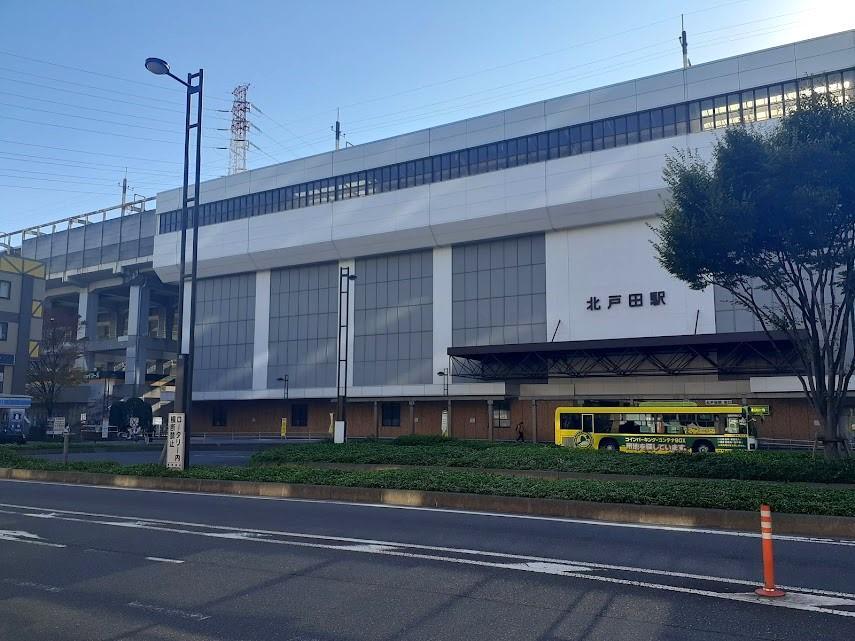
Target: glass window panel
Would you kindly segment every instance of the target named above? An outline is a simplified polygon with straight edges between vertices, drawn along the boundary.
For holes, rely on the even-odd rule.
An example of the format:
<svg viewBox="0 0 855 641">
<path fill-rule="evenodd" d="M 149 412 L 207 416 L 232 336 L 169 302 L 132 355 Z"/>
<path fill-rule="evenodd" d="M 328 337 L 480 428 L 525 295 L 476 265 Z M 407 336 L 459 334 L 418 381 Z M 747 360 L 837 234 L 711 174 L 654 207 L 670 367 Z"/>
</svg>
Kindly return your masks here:
<svg viewBox="0 0 855 641">
<path fill-rule="evenodd" d="M 383 192 L 387 192 L 391 190 L 391 167 L 382 167 L 381 182 L 381 189 Z"/>
<path fill-rule="evenodd" d="M 565 157 L 570 155 L 570 129 L 566 127 L 561 129 L 558 133 L 559 137 L 559 157 Z"/>
<path fill-rule="evenodd" d="M 643 112 L 639 114 L 639 141 L 642 142 L 651 140 L 650 125 L 650 112 Z"/>
<path fill-rule="evenodd" d="M 615 124 L 613 119 L 610 119 L 603 121 L 603 148 L 611 148 L 615 146 Z"/>
<path fill-rule="evenodd" d="M 415 185 L 415 178 L 416 172 L 415 161 L 411 161 L 406 164 L 406 178 L 405 187 L 411 187 Z"/>
<path fill-rule="evenodd" d="M 783 91 L 781 85 L 773 85 L 768 88 L 769 96 L 769 106 L 770 118 L 780 118 L 783 114 Z"/>
<path fill-rule="evenodd" d="M 477 148 L 477 161 L 478 173 L 483 173 L 487 171 L 487 158 L 488 154 L 487 145 Z"/>
<path fill-rule="evenodd" d="M 848 104 L 855 101 L 855 71 L 851 70 L 843 72 L 843 90 L 845 103 Z"/>
<path fill-rule="evenodd" d="M 742 120 L 741 111 L 741 99 L 740 94 L 730 94 L 727 99 L 728 109 L 728 125 L 736 125 L 741 124 Z"/>
<path fill-rule="evenodd" d="M 451 162 L 451 154 L 443 154 L 441 159 L 442 163 L 441 180 L 448 180 L 451 176 L 450 172 Z"/>
<path fill-rule="evenodd" d="M 759 121 L 767 120 L 769 117 L 769 109 L 768 88 L 754 89 L 754 111 L 756 120 Z"/>
<path fill-rule="evenodd" d="M 662 111 L 663 137 L 673 137 L 676 133 L 676 112 L 674 107 L 664 107 Z"/>
<path fill-rule="evenodd" d="M 497 168 L 497 145 L 498 144 L 494 143 L 487 146 L 487 171 L 495 171 Z"/>
<path fill-rule="evenodd" d="M 528 153 L 527 162 L 532 163 L 537 162 L 538 158 L 538 135 L 531 135 L 527 137 Z"/>
<path fill-rule="evenodd" d="M 756 120 L 754 105 L 754 94 L 753 90 L 747 90 L 742 92 L 741 96 L 742 110 L 744 121 L 747 123 L 755 122 Z"/>
<path fill-rule="evenodd" d="M 592 124 L 585 124 L 580 126 L 581 138 L 581 149 L 582 153 L 586 153 L 592 151 Z"/>
<path fill-rule="evenodd" d="M 399 165 L 392 165 L 390 168 L 390 189 L 394 191 L 399 188 Z"/>
<path fill-rule="evenodd" d="M 548 158 L 551 159 L 557 158 L 559 155 L 559 150 L 558 131 L 552 131 L 548 133 Z"/>
<path fill-rule="evenodd" d="M 843 100 L 842 83 L 842 77 L 840 73 L 827 74 L 827 91 L 834 97 L 835 101 L 842 104 Z"/>
<path fill-rule="evenodd" d="M 700 102 L 701 125 L 703 131 L 708 131 L 714 129 L 715 124 L 714 121 L 714 105 L 712 99 L 705 99 Z"/>
<path fill-rule="evenodd" d="M 689 112 L 688 104 L 680 104 L 675 107 L 675 133 L 678 135 L 682 135 L 688 133 L 689 129 L 688 118 L 688 110 Z"/>
<path fill-rule="evenodd" d="M 453 152 L 449 154 L 449 175 L 452 179 L 460 177 L 459 156 L 458 152 Z"/>
<path fill-rule="evenodd" d="M 507 167 L 513 167 L 517 166 L 518 152 L 518 139 L 514 139 L 507 142 Z"/>
<path fill-rule="evenodd" d="M 662 124 L 663 123 L 662 119 L 663 117 L 661 109 L 655 109 L 650 111 L 650 117 L 651 139 L 657 139 L 661 138 L 663 129 Z"/>
<path fill-rule="evenodd" d="M 785 113 L 792 113 L 797 109 L 800 92 L 795 82 L 784 83 L 783 89 L 785 110 Z M 804 92 L 805 97 L 809 97 L 811 93 L 810 84 L 809 80 L 803 82 L 807 82 Z"/>
<path fill-rule="evenodd" d="M 601 150 L 603 147 L 603 121 L 598 121 L 592 124 L 592 149 L 596 151 L 597 150 Z"/>
<path fill-rule="evenodd" d="M 439 156 L 433 156 L 431 182 L 436 181 L 442 180 L 442 161 L 445 156 Z"/>
<path fill-rule="evenodd" d="M 522 137 L 517 139 L 517 161 L 519 165 L 524 165 L 528 163 L 528 138 Z"/>
<path fill-rule="evenodd" d="M 578 125 L 570 128 L 570 147 L 571 155 L 577 155 L 581 153 L 581 129 Z"/>
<path fill-rule="evenodd" d="M 415 161 L 415 186 L 424 185 L 424 162 L 421 158 Z"/>
<path fill-rule="evenodd" d="M 508 151 L 508 142 L 499 142 L 497 145 L 497 169 L 504 169 L 507 167 Z"/>
<path fill-rule="evenodd" d="M 727 101 L 725 96 L 718 96 L 714 98 L 714 104 L 715 108 L 714 115 L 715 115 L 714 126 L 717 129 L 727 127 Z"/>
<path fill-rule="evenodd" d="M 639 127 L 638 114 L 631 114 L 626 117 L 627 143 L 630 144 L 635 144 L 639 142 Z"/>
<path fill-rule="evenodd" d="M 367 172 L 363 171 L 357 174 L 356 192 L 351 193 L 354 196 L 363 196 L 366 192 Z"/>
<path fill-rule="evenodd" d="M 545 161 L 548 156 L 548 137 L 546 133 L 542 133 L 537 135 L 537 146 L 538 150 L 537 161 Z"/>
<path fill-rule="evenodd" d="M 622 116 L 617 118 L 613 119 L 613 124 L 615 135 L 615 146 L 623 146 L 627 144 L 627 126 L 626 117 Z"/>
</svg>

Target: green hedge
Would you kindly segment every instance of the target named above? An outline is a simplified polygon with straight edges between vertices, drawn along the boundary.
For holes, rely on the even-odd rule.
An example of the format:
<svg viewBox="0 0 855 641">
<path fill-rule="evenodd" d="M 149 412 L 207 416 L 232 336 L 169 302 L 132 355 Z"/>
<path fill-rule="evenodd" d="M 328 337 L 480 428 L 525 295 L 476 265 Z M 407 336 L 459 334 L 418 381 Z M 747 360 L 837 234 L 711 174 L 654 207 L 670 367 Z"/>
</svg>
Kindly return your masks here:
<svg viewBox="0 0 855 641">
<path fill-rule="evenodd" d="M 47 470 L 69 470 L 114 474 L 276 482 L 374 488 L 405 489 L 634 504 L 749 510 L 757 510 L 760 503 L 767 503 L 777 512 L 855 517 L 855 489 L 729 480 L 662 479 L 638 481 L 616 480 L 546 480 L 507 476 L 467 470 L 390 470 L 374 472 L 331 470 L 291 466 L 251 467 L 195 467 L 183 472 L 171 471 L 159 465 L 121 465 L 111 462 L 71 463 L 67 467 L 57 462 L 25 457 L 5 448 L 0 454 L 0 466 Z"/>
<path fill-rule="evenodd" d="M 572 472 L 696 478 L 843 483 L 855 483 L 855 459 L 828 462 L 819 454 L 813 458 L 809 453 L 787 452 L 735 452 L 703 455 L 699 454 L 632 454 L 579 450 L 548 445 L 520 444 L 501 444 L 467 441 L 450 441 L 428 444 L 409 444 L 410 440 L 401 443 L 359 442 L 342 445 L 327 443 L 278 446 L 256 453 L 252 458 L 253 465 L 323 462 L 416 465 L 496 469 L 535 470 L 556 470 Z"/>
</svg>

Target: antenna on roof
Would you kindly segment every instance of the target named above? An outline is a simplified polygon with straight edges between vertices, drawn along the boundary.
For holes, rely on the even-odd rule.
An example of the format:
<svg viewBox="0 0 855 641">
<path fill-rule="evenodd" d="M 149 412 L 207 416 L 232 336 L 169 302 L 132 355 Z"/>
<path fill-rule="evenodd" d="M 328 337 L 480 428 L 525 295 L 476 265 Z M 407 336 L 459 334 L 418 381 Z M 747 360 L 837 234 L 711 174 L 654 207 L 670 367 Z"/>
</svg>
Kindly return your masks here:
<svg viewBox="0 0 855 641">
<path fill-rule="evenodd" d="M 688 48 L 687 37 L 685 28 L 684 23 L 684 17 L 681 13 L 681 36 L 677 37 L 680 43 L 682 51 L 683 63 L 683 69 L 687 69 L 692 65 L 688 57 Z"/>
</svg>

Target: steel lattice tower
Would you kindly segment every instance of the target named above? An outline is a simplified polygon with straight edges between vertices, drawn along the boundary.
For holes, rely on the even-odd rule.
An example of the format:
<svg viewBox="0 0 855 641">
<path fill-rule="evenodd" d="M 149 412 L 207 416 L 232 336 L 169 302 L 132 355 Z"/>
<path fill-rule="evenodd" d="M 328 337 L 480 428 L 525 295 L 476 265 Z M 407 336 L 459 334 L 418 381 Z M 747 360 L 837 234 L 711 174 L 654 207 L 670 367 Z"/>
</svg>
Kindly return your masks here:
<svg viewBox="0 0 855 641">
<path fill-rule="evenodd" d="M 246 161 L 249 144 L 248 135 L 250 124 L 248 118 L 248 114 L 250 110 L 250 104 L 247 99 L 247 92 L 249 83 L 238 85 L 232 92 L 234 97 L 231 112 L 231 116 L 230 159 L 229 174 L 232 175 L 246 170 Z"/>
</svg>

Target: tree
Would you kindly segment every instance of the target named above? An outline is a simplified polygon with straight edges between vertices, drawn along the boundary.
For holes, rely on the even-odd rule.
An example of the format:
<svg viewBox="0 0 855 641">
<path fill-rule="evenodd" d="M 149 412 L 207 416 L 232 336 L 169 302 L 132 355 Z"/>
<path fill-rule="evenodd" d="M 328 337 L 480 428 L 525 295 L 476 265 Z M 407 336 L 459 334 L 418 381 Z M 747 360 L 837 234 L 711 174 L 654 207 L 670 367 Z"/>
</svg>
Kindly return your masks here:
<svg viewBox="0 0 855 641">
<path fill-rule="evenodd" d="M 153 413 L 150 405 L 140 398 L 134 397 L 124 402 L 128 418 L 137 418 L 139 421 L 139 426 L 144 433 L 151 433 Z"/>
<path fill-rule="evenodd" d="M 31 358 L 28 372 L 27 391 L 35 403 L 44 407 L 48 417 L 53 416 L 60 393 L 63 389 L 83 383 L 85 374 L 83 370 L 78 367 L 77 362 L 83 355 L 85 339 L 78 338 L 79 320 L 77 316 L 63 316 L 58 314 L 45 320 L 38 356 Z"/>
<path fill-rule="evenodd" d="M 695 153 L 682 153 L 667 160 L 664 177 L 672 190 L 657 228 L 655 247 L 660 262 L 666 270 L 697 290 L 716 285 L 729 292 L 738 305 L 750 311 L 771 340 L 773 332 L 784 332 L 797 355 L 795 373 L 821 424 L 826 456 L 834 458 L 848 453 L 844 424 L 846 393 L 855 369 L 853 305 L 855 301 L 855 104 L 850 100 L 844 106 L 830 96 L 802 96 L 800 108 L 784 118 L 776 127 L 728 129 L 715 146 L 709 164 Z"/>
<path fill-rule="evenodd" d="M 126 402 L 122 400 L 117 400 L 111 404 L 109 412 L 109 424 L 116 426 L 120 431 L 129 425 L 129 414 Z"/>
</svg>

